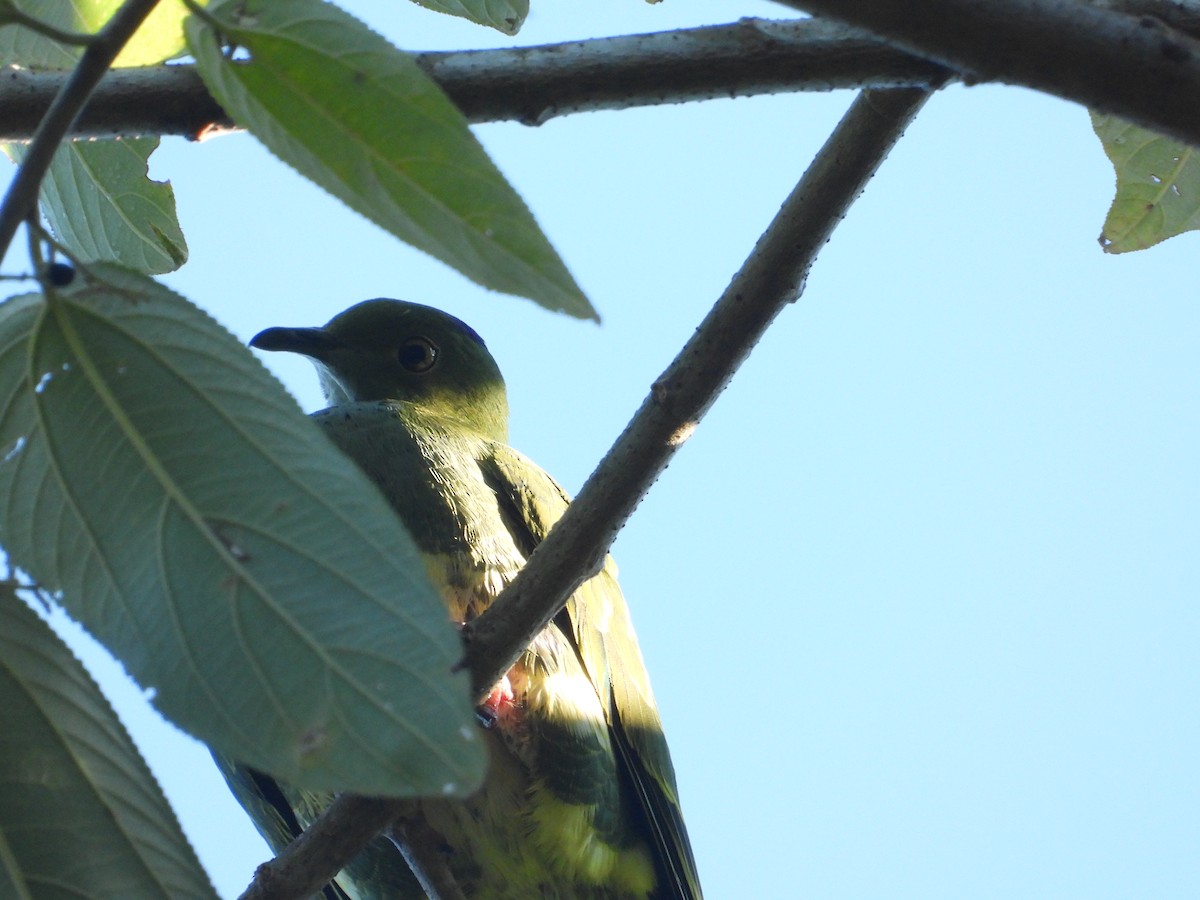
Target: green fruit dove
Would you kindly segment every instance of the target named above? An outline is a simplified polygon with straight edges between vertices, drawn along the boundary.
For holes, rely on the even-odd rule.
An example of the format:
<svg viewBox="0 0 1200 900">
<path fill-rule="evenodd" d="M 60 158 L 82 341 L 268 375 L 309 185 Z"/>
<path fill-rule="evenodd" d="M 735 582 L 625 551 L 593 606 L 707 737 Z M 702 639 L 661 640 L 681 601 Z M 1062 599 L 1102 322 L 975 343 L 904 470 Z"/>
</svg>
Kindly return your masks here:
<svg viewBox="0 0 1200 900">
<path fill-rule="evenodd" d="M 698 900 L 701 892 L 659 714 L 611 558 L 600 572 L 582 585 L 478 708 L 490 756 L 484 787 L 467 800 L 423 799 L 420 810 L 441 842 L 447 867 L 465 898 L 631 900 Z M 455 622 L 467 622 L 487 608 L 566 509 L 569 499 L 549 474 L 507 445 L 507 401 L 503 377 L 481 338 L 464 322 L 433 308 L 384 298 L 359 303 L 320 328 L 269 328 L 249 342 L 260 350 L 297 352 L 314 360 L 329 407 L 313 416 L 335 444 L 375 482 L 412 534 Z M 311 822 L 331 800 L 292 789 L 262 773 L 218 759 L 234 793 L 276 853 Z M 383 836 L 367 847 L 325 891 L 328 897 L 404 898 L 425 896 L 397 848 Z"/>
</svg>

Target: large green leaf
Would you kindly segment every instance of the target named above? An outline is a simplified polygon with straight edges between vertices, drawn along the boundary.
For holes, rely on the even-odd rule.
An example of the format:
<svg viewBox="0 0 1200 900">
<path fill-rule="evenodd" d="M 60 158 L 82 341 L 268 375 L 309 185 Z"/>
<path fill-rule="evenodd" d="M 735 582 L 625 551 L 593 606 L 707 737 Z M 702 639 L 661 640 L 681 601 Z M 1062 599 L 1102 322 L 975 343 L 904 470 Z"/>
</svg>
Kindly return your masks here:
<svg viewBox="0 0 1200 900">
<path fill-rule="evenodd" d="M 62 641 L 5 585 L 0 587 L 0 846 L 0 881 L 1 895 L 52 900 L 56 898 L 217 898 L 159 787 L 99 689 Z"/>
<path fill-rule="evenodd" d="M 596 315 L 529 212 L 475 139 L 460 112 L 412 59 L 348 14 L 320 0 L 230 0 L 209 10 L 220 22 L 219 32 L 197 17 L 187 24 L 188 42 L 206 85 L 229 115 L 291 166 L 396 236 L 443 261 L 483 286 L 531 298 L 548 308 L 584 317 Z M 221 50 L 219 36 L 249 54 L 249 60 L 234 61 Z"/>
<path fill-rule="evenodd" d="M 1117 179 L 1116 193 L 1102 231 L 1101 242 L 1106 252 L 1118 253 L 1144 249 L 1175 235 L 1200 228 L 1200 159 L 1195 148 L 1115 117 L 1092 113 L 1093 126 L 1114 167 Z"/>
<path fill-rule="evenodd" d="M 148 179 L 146 159 L 158 145 L 157 139 L 97 140 L 68 142 L 59 148 L 41 190 L 42 209 L 60 241 L 84 261 L 114 261 L 152 275 L 176 270 L 187 258 L 186 242 L 176 218 L 173 192 L 169 184 Z M 149 65 L 180 54 L 184 48 L 182 24 L 186 12 L 180 0 L 162 0 L 117 60 L 117 65 Z M 0 27 L 0 64 L 66 69 L 74 66 L 81 48 L 58 43 L 25 27 Z M 102 26 L 120 5 L 120 0 L 19 0 L 15 5 L 28 15 L 66 31 L 90 34 Z M 23 156 L 23 145 L 5 145 L 2 150 L 18 163 Z"/>
<path fill-rule="evenodd" d="M 443 13 L 464 18 L 495 29 L 510 35 L 516 35 L 528 15 L 529 7 L 528 0 L 413 0 L 419 5 Z"/>
<path fill-rule="evenodd" d="M 50 589 L 61 590 L 64 607 L 121 660 L 170 719 L 220 752 L 302 787 L 373 794 L 468 793 L 480 780 L 484 763 L 465 675 L 450 673 L 462 647 L 411 540 L 378 492 L 323 436 L 254 357 L 206 315 L 161 285 L 112 266 L 97 266 L 89 280 L 68 294 L 24 296 L 0 305 L 0 541 L 15 563 Z"/>
</svg>

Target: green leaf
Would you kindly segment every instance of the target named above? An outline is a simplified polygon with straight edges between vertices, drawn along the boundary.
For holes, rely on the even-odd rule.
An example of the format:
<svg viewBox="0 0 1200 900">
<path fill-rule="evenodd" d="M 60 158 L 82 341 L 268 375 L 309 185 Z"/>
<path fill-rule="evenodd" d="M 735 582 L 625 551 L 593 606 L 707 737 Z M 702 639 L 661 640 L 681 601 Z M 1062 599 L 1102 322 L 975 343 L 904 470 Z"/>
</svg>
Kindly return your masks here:
<svg viewBox="0 0 1200 900">
<path fill-rule="evenodd" d="M 0 774 L 0 886 L 7 880 L 14 890 L 0 890 L 3 896 L 114 898 L 147 897 L 216 899 L 215 893 L 154 778 L 97 686 L 57 635 L 14 595 L 12 585 L 0 585 Z"/>
<path fill-rule="evenodd" d="M 188 42 L 204 82 L 225 110 L 283 160 L 377 224 L 486 287 L 531 298 L 545 307 L 581 317 L 595 317 L 594 311 L 540 230 L 524 203 L 503 178 L 470 131 L 460 112 L 412 59 L 346 13 L 320 0 L 273 3 L 268 0 L 233 0 L 213 7 L 223 38 L 250 54 L 249 61 L 233 61 L 221 51 L 214 28 L 197 18 L 187 24 Z"/>
<path fill-rule="evenodd" d="M 1101 233 L 1101 243 L 1107 253 L 1119 253 L 1144 249 L 1175 235 L 1200 228 L 1200 160 L 1194 148 L 1112 116 L 1092 114 L 1093 126 L 1115 169 L 1117 180 L 1116 194 Z"/>
<path fill-rule="evenodd" d="M 173 192 L 169 184 L 149 180 L 145 161 L 158 144 L 158 139 L 73 141 L 60 146 L 42 187 L 40 198 L 43 211 L 59 238 L 85 261 L 112 260 L 150 274 L 159 274 L 177 269 L 187 258 L 187 246 L 175 213 Z M 179 55 L 184 51 L 183 26 L 186 10 L 181 0 L 162 0 L 117 59 L 116 65 L 150 65 Z M 64 45 L 25 27 L 0 27 L 0 64 L 66 69 L 74 66 L 83 48 Z M 28 15 L 66 31 L 91 34 L 100 28 L 121 4 L 121 0 L 17 0 L 13 5 Z M 24 144 L 0 145 L 0 149 L 17 163 L 24 157 Z"/>
<path fill-rule="evenodd" d="M 170 184 L 149 179 L 147 160 L 160 143 L 158 137 L 68 143 L 58 149 L 42 187 L 43 209 L 58 238 L 84 262 L 114 261 L 147 274 L 160 274 L 178 269 L 187 259 L 187 245 L 176 216 L 174 193 Z"/>
<path fill-rule="evenodd" d="M 63 44 L 28 28 L 17 26 L 0 27 L 0 65 L 34 66 L 51 69 L 67 69 L 72 68 L 83 51 L 83 47 Z M 106 0 L 85 0 L 77 3 L 70 0 L 12 0 L 10 6 L 30 17 L 63 31 L 84 34 L 94 33 L 111 15 L 117 4 Z"/>
<path fill-rule="evenodd" d="M 190 13 L 182 0 L 159 0 L 157 5 L 118 56 L 114 63 L 114 67 L 133 67 L 153 65 L 185 55 L 187 50 L 183 30 Z M 125 0 L 104 0 L 113 13 Z M 207 0 L 198 0 L 199 6 L 204 6 Z"/>
<path fill-rule="evenodd" d="M 419 5 L 443 13 L 463 18 L 495 29 L 509 35 L 515 35 L 523 24 L 528 14 L 529 6 L 528 0 L 413 0 Z"/>
<path fill-rule="evenodd" d="M 141 138 L 70 142 L 58 148 L 41 189 L 42 210 L 59 240 L 83 262 L 114 261 L 147 274 L 160 274 L 178 269 L 187 259 L 187 245 L 175 214 L 175 201 L 171 185 L 147 178 L 147 159 L 159 144 L 159 138 Z M 8 151 L 17 162 L 24 157 L 24 148 L 13 144 Z"/>
<path fill-rule="evenodd" d="M 253 356 L 206 315 L 164 287 L 112 265 L 81 272 L 82 285 L 68 294 L 22 296 L 0 305 L 0 383 L 6 392 L 0 424 L 0 541 L 15 563 L 49 589 L 61 590 L 65 609 L 120 658 L 166 716 L 216 750 L 303 788 L 387 795 L 470 793 L 481 779 L 484 762 L 465 673 L 450 673 L 462 646 L 411 540 L 387 504 L 356 467 L 336 450 Z"/>
<path fill-rule="evenodd" d="M 116 66 L 142 66 L 151 65 L 182 55 L 185 49 L 183 23 L 188 14 L 182 0 L 161 0 L 116 59 Z M 106 23 L 124 0 L 11 0 L 10 5 L 30 17 L 64 31 L 85 34 L 93 33 Z M 82 47 L 64 45 L 28 28 L 12 26 L 0 29 L 0 64 L 66 69 L 72 67 L 82 51 Z"/>
</svg>

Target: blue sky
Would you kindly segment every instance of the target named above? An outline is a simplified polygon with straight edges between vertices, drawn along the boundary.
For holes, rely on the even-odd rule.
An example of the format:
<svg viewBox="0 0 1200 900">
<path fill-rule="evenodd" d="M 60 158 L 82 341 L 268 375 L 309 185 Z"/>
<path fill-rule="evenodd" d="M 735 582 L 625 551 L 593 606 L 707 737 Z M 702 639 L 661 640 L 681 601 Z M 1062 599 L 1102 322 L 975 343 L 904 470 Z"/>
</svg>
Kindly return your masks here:
<svg viewBox="0 0 1200 900">
<path fill-rule="evenodd" d="M 1187 234 L 1145 253 L 1106 257 L 1096 243 L 1114 179 L 1083 109 L 1017 88 L 953 87 L 933 98 L 819 257 L 803 297 L 781 317 L 634 515 L 614 550 L 667 728 L 696 855 L 709 897 L 934 898 L 1102 898 L 1195 896 L 1200 889 L 1200 720 L 1199 479 L 1194 449 L 1200 436 L 1200 311 L 1191 293 L 1197 237 Z M 195 144 L 169 139 L 151 161 L 153 175 L 172 179 L 192 259 L 167 281 L 245 340 L 265 326 L 319 324 L 358 299 L 388 295 L 445 307 L 486 337 L 509 383 L 513 443 L 575 491 L 740 264 L 853 95 L 843 92 L 734 100 L 567 117 L 539 127 L 484 125 L 475 131 L 525 198 L 604 319 L 600 327 L 544 312 L 527 301 L 488 293 L 393 240 L 289 171 L 243 134 Z M 110 660 L 84 646 L 86 660 L 117 704 L 224 897 L 235 897 L 267 852 L 199 746 L 161 722 Z M 523 44 L 788 14 L 768 2 L 537 4 L 518 42 Z M 507 39 L 412 6 L 347 4 L 402 48 L 445 49 L 506 45 Z M 321 406 L 314 375 L 303 359 L 266 358 L 307 410 Z"/>
</svg>

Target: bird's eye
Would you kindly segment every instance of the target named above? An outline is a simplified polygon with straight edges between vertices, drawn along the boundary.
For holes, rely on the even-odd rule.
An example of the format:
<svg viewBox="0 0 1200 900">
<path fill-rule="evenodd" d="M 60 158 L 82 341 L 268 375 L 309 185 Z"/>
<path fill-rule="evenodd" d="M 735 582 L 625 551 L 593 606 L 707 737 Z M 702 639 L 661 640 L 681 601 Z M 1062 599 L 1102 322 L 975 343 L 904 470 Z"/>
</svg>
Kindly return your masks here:
<svg viewBox="0 0 1200 900">
<path fill-rule="evenodd" d="M 435 344 L 425 337 L 417 337 L 405 341 L 398 350 L 398 359 L 401 365 L 410 372 L 419 374 L 429 371 L 437 362 L 439 355 L 439 349 Z"/>
</svg>

